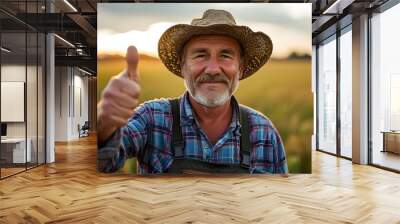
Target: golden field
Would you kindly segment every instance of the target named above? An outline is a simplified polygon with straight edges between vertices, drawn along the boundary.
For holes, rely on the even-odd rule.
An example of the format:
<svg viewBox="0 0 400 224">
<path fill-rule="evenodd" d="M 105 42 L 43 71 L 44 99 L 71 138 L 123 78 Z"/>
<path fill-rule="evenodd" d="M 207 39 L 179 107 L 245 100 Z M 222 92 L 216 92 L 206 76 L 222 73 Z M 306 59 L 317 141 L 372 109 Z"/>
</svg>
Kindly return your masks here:
<svg viewBox="0 0 400 224">
<path fill-rule="evenodd" d="M 282 137 L 287 154 L 289 170 L 290 173 L 311 173 L 311 137 L 313 129 L 313 101 L 311 89 L 311 60 L 306 59 L 304 60 L 271 60 L 255 74 L 249 78 L 240 82 L 239 88 L 235 95 L 240 103 L 256 109 L 266 115 L 272 121 Z M 185 89 L 182 79 L 169 72 L 158 59 L 152 58 L 145 56 L 141 56 L 139 62 L 140 82 L 142 89 L 140 100 L 143 102 L 147 100 L 158 98 L 176 97 L 181 95 Z M 119 73 L 125 66 L 125 61 L 120 57 L 113 56 L 104 58 L 98 60 L 98 100 L 103 89 L 111 77 Z M 133 158 L 126 163 L 124 169 L 120 172 L 136 172 L 136 164 Z"/>
</svg>

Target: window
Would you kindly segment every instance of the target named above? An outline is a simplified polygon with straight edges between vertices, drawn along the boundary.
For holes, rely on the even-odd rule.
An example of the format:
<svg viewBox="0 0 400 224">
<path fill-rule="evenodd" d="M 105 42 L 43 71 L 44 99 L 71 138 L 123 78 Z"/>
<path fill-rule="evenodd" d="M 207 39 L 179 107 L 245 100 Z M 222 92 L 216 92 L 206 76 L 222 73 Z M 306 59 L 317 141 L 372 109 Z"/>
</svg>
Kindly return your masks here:
<svg viewBox="0 0 400 224">
<path fill-rule="evenodd" d="M 399 131 L 400 129 L 400 73 L 394 73 L 396 74 L 391 74 L 390 81 L 390 123 L 389 121 L 390 126 L 390 130 L 395 131 Z"/>
<path fill-rule="evenodd" d="M 340 37 L 340 123 L 340 154 L 345 157 L 352 158 L 352 37 L 351 26 L 344 29 Z"/>
<path fill-rule="evenodd" d="M 0 177 L 1 179 L 37 166 L 46 162 L 45 161 L 45 71 L 44 67 L 45 63 L 45 35 L 34 28 L 29 26 L 7 14 L 0 12 L 0 16 L 3 20 L 9 22 L 0 24 L 0 45 L 1 49 L 0 66 L 0 81 L 1 99 L 8 99 L 8 101 L 2 100 L 0 107 L 0 111 L 3 116 L 1 120 L 2 127 L 7 127 L 2 136 L 0 147 Z M 40 5 L 45 2 L 36 1 L 32 2 L 18 2 L 19 9 L 17 13 L 35 13 L 40 11 Z M 15 5 L 13 2 L 5 3 Z"/>
<path fill-rule="evenodd" d="M 371 61 L 372 59 L 371 68 L 371 121 L 372 153 L 371 155 L 373 164 L 397 170 L 400 170 L 400 90 L 400 64 L 398 60 L 398 52 L 400 52 L 400 45 L 398 41 L 400 38 L 400 34 L 396 28 L 400 19 L 400 3 L 393 7 L 379 14 L 374 14 L 371 20 Z"/>
<path fill-rule="evenodd" d="M 326 42 L 319 45 L 318 50 L 318 111 L 318 149 L 324 151 L 332 153 L 336 153 L 336 40 L 336 36 L 331 36 Z"/>
</svg>

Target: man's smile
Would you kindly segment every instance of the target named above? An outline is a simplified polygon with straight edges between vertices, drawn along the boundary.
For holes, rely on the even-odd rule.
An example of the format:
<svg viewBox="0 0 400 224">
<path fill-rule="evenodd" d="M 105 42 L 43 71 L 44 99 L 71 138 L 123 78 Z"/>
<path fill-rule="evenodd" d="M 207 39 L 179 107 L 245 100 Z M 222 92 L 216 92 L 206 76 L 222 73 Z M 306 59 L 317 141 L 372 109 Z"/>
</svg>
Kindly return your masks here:
<svg viewBox="0 0 400 224">
<path fill-rule="evenodd" d="M 224 81 L 205 81 L 203 82 L 199 82 L 199 84 L 228 84 Z"/>
<path fill-rule="evenodd" d="M 205 80 L 202 80 L 197 82 L 199 86 L 200 85 L 214 85 L 223 84 L 229 86 L 229 82 L 228 84 L 227 80 L 217 79 L 209 79 Z"/>
</svg>

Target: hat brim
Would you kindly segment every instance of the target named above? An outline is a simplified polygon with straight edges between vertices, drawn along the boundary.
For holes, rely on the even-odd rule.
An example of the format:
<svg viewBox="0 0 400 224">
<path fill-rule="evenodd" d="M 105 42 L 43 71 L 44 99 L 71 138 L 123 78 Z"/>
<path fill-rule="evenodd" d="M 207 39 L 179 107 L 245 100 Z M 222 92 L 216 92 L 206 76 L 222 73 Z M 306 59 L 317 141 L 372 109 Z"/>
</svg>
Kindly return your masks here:
<svg viewBox="0 0 400 224">
<path fill-rule="evenodd" d="M 244 70 L 241 79 L 242 80 L 253 74 L 261 68 L 270 58 L 273 48 L 272 42 L 268 35 L 261 32 L 253 32 L 249 27 L 223 24 L 217 24 L 209 26 L 195 26 L 184 24 L 179 24 L 173 26 L 166 30 L 160 38 L 158 45 L 158 53 L 160 58 L 163 63 L 172 73 L 181 77 L 180 53 L 184 45 L 193 37 L 199 35 L 224 35 L 229 36 L 237 40 L 242 47 L 244 59 L 243 63 Z"/>
</svg>

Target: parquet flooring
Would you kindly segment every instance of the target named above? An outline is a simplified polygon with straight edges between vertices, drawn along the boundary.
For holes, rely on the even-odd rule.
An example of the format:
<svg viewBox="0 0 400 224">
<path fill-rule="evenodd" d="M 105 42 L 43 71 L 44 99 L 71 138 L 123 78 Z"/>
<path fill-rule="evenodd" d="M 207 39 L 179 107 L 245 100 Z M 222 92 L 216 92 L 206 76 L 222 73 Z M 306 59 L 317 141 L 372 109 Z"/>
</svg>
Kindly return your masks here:
<svg viewBox="0 0 400 224">
<path fill-rule="evenodd" d="M 262 175 L 190 176 L 179 177 L 169 176 L 154 176 L 144 177 L 116 174 L 112 175 L 97 173 L 95 168 L 96 156 L 96 145 L 94 136 L 65 144 L 56 144 L 56 163 L 42 166 L 0 181 L 0 223 L 375 223 L 400 223 L 400 175 L 369 166 L 354 165 L 349 161 L 318 152 L 313 152 L 313 175 L 292 175 L 286 177 Z"/>
<path fill-rule="evenodd" d="M 25 167 L 21 168 L 17 167 L 19 168 L 10 168 L 6 167 L 8 168 L 1 168 L 1 173 L 2 177 L 6 177 L 11 175 L 25 170 Z"/>
</svg>

